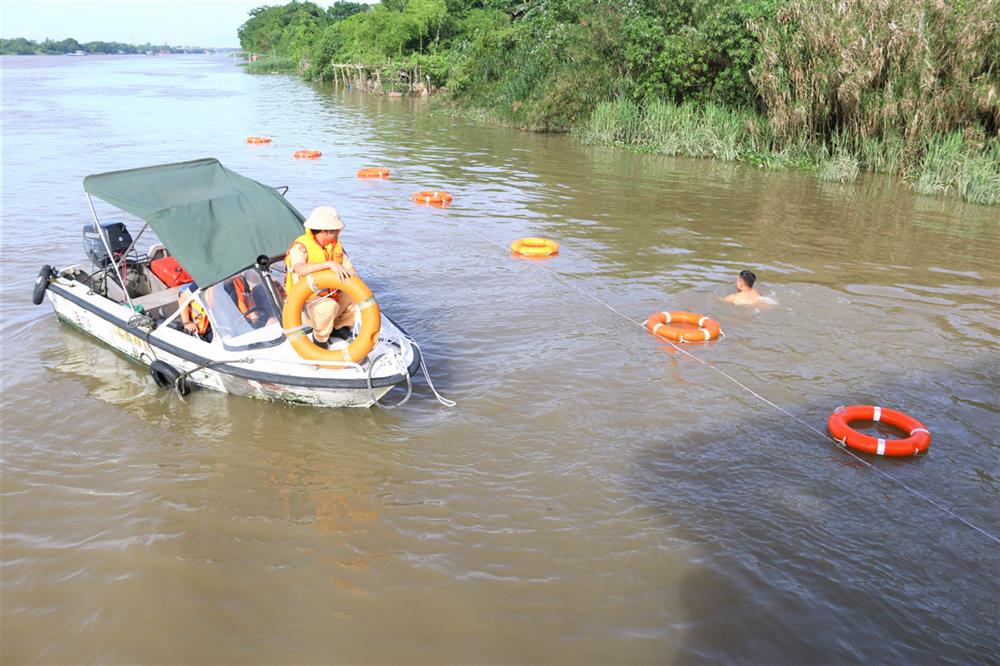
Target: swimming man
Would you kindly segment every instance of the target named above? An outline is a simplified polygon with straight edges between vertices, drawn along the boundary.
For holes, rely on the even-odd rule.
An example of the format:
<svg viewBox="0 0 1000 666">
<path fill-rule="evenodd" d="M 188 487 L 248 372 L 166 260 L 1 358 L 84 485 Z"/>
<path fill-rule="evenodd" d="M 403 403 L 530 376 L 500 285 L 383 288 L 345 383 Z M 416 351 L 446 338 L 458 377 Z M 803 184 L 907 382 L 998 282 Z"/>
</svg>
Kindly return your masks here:
<svg viewBox="0 0 1000 666">
<path fill-rule="evenodd" d="M 725 302 L 738 305 L 755 305 L 764 300 L 757 290 L 752 287 L 756 281 L 756 276 L 751 270 L 742 270 L 736 278 L 736 286 L 738 293 L 728 295 L 724 298 Z"/>
</svg>

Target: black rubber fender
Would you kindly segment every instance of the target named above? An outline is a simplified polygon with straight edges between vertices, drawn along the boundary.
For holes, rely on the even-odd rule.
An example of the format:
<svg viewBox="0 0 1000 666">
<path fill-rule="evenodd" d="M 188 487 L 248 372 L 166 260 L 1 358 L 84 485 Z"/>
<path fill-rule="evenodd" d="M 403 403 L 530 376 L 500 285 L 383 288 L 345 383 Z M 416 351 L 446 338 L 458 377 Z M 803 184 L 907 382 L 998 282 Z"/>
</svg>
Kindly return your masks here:
<svg viewBox="0 0 1000 666">
<path fill-rule="evenodd" d="M 150 373 L 155 382 L 160 388 L 167 389 L 175 389 L 180 395 L 184 396 L 190 394 L 190 387 L 177 369 L 162 360 L 157 360 L 150 364 Z"/>
<path fill-rule="evenodd" d="M 42 266 L 36 279 L 34 285 L 32 300 L 33 305 L 40 305 L 44 299 L 44 295 L 49 285 L 49 280 L 54 276 L 54 272 L 48 264 Z"/>
</svg>

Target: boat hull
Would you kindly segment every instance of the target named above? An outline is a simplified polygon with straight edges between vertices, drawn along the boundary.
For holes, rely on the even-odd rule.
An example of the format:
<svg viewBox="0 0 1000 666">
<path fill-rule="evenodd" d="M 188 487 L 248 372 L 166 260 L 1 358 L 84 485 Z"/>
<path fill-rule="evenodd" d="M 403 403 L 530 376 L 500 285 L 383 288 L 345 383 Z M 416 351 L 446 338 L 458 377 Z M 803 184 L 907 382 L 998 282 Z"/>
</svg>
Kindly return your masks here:
<svg viewBox="0 0 1000 666">
<path fill-rule="evenodd" d="M 319 371 L 316 378 L 274 372 L 272 368 L 256 369 L 254 363 L 231 358 L 239 354 L 228 354 L 229 359 L 214 359 L 191 352 L 178 344 L 194 338 L 172 330 L 151 332 L 135 325 L 133 312 L 128 308 L 91 293 L 85 285 L 74 281 L 58 279 L 52 282 L 45 292 L 58 318 L 137 362 L 149 366 L 156 360 L 163 361 L 182 372 L 190 372 L 186 379 L 189 385 L 251 398 L 323 407 L 370 407 L 395 386 L 408 380 L 406 374 L 373 378 L 370 387 L 367 380 L 357 376 L 349 378 L 323 377 Z M 415 349 L 407 371 L 410 376 L 419 369 L 419 354 Z"/>
</svg>

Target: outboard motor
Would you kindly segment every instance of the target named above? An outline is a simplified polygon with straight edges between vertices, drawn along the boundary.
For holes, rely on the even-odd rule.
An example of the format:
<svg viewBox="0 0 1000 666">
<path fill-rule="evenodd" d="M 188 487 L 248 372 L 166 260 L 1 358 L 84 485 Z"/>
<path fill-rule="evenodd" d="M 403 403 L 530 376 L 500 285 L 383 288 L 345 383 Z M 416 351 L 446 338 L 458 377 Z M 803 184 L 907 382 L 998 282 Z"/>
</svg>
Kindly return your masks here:
<svg viewBox="0 0 1000 666">
<path fill-rule="evenodd" d="M 148 292 L 148 286 L 143 290 L 141 268 L 133 252 L 132 259 L 124 256 L 133 243 L 132 237 L 124 224 L 119 222 L 101 222 L 100 229 L 94 224 L 88 224 L 83 226 L 83 243 L 85 253 L 99 270 L 100 275 L 93 284 L 93 288 L 101 294 L 112 296 L 117 300 L 123 300 L 124 296 L 118 288 L 118 295 L 113 295 L 114 291 L 110 286 L 124 282 L 129 296 L 135 297 Z M 111 252 L 110 256 L 101 235 L 106 234 L 107 244 Z M 118 273 L 119 277 L 111 281 L 112 267 L 114 273 Z"/>
<path fill-rule="evenodd" d="M 83 244 L 85 253 L 98 268 L 105 268 L 113 263 L 118 264 L 126 252 L 132 244 L 133 240 L 126 226 L 122 222 L 101 222 L 101 231 L 92 223 L 83 226 Z M 112 256 L 110 256 L 100 234 L 104 234 L 108 241 Z"/>
</svg>

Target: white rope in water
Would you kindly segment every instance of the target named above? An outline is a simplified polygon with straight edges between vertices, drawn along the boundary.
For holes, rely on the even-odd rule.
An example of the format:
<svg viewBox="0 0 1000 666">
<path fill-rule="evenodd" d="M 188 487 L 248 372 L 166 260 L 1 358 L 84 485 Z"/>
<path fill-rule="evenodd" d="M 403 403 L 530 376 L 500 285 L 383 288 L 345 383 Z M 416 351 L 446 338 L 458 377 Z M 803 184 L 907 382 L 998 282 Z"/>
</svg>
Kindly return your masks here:
<svg viewBox="0 0 1000 666">
<path fill-rule="evenodd" d="M 417 350 L 421 358 L 420 368 L 422 369 L 426 382 L 439 403 L 446 407 L 454 407 L 457 403 L 440 395 L 433 384 L 427 368 L 426 357 L 415 340 L 411 337 L 407 335 L 407 339 Z"/>
<path fill-rule="evenodd" d="M 709 368 L 768 405 L 819 435 L 826 440 L 832 440 L 843 451 L 866 466 L 947 515 L 1000 545 L 1000 538 L 980 527 L 875 465 L 845 447 L 827 433 L 791 413 L 779 405 L 764 397 L 716 366 L 684 349 L 670 340 L 659 338 L 679 352 Z M 645 325 L 620 311 L 587 291 L 582 290 L 553 269 L 538 262 L 530 262 L 532 267 L 542 270 L 549 276 L 580 294 L 599 304 L 647 332 Z M 489 238 L 473 228 L 451 217 L 451 221 L 489 243 L 498 247 L 506 252 L 508 247 Z"/>
</svg>

